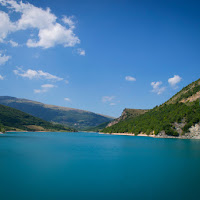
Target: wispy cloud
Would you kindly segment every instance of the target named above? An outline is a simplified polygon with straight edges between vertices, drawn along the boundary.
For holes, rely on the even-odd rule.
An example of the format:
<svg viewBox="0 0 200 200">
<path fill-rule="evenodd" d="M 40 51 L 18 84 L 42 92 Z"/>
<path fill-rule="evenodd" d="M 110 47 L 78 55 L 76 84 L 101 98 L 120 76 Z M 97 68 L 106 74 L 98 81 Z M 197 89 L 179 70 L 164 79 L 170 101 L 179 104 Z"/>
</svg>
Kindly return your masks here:
<svg viewBox="0 0 200 200">
<path fill-rule="evenodd" d="M 35 70 L 29 69 L 25 71 L 21 68 L 16 69 L 18 70 L 13 70 L 14 73 L 19 76 L 30 79 L 44 79 L 57 81 L 61 81 L 64 79 L 57 76 L 51 74 L 47 72 L 45 72 L 41 70 Z"/>
<path fill-rule="evenodd" d="M 0 80 L 4 80 L 4 78 L 1 74 L 0 76 Z"/>
<path fill-rule="evenodd" d="M 18 47 L 20 45 L 18 43 L 12 40 L 10 40 L 9 43 L 10 43 L 12 47 Z"/>
<path fill-rule="evenodd" d="M 116 101 L 116 98 L 115 96 L 103 96 L 102 98 L 102 102 L 108 105 L 113 106 L 117 105 L 117 103 L 115 102 L 119 102 L 121 101 Z"/>
<path fill-rule="evenodd" d="M 41 89 L 36 89 L 35 88 L 34 93 L 44 93 L 48 92 L 51 88 L 55 88 L 56 86 L 52 84 L 43 84 L 45 85 L 41 85 Z"/>
<path fill-rule="evenodd" d="M 71 102 L 71 99 L 69 98 L 64 98 L 65 101 L 70 102 Z"/>
<path fill-rule="evenodd" d="M 114 100 L 115 96 L 104 96 L 103 95 L 102 100 L 103 103 L 110 102 L 113 100 Z"/>
<path fill-rule="evenodd" d="M 84 50 L 80 48 L 78 48 L 77 51 L 78 54 L 82 56 L 85 56 L 86 54 L 85 50 Z"/>
<path fill-rule="evenodd" d="M 126 76 L 125 79 L 127 81 L 133 81 L 131 82 L 136 81 L 136 78 L 135 78 L 131 76 Z"/>
<path fill-rule="evenodd" d="M 168 79 L 168 83 L 171 84 L 169 85 L 175 89 L 177 88 L 177 84 L 183 79 L 178 75 L 174 75 L 174 77 Z"/>
<path fill-rule="evenodd" d="M 2 55 L 0 52 L 0 65 L 4 65 L 11 57 L 6 55 Z"/>
<path fill-rule="evenodd" d="M 156 81 L 158 82 L 151 82 L 151 85 L 153 88 L 152 92 L 157 93 L 159 95 L 163 93 L 165 91 L 166 87 L 161 87 L 162 83 L 161 81 Z"/>
<path fill-rule="evenodd" d="M 69 26 L 70 29 L 75 29 L 75 22 L 73 20 L 74 16 L 69 16 L 71 17 L 64 16 L 62 19 L 62 20 L 65 24 Z"/>
<path fill-rule="evenodd" d="M 67 80 L 64 81 L 66 82 L 64 83 L 69 84 L 69 81 Z"/>
<path fill-rule="evenodd" d="M 20 14 L 20 17 L 18 21 L 12 22 L 9 15 L 1 10 L 0 13 L 0 42 L 3 42 L 9 33 L 15 32 L 21 30 L 34 29 L 38 29 L 38 35 L 35 36 L 35 39 L 31 38 L 28 39 L 27 43 L 26 43 L 28 47 L 41 47 L 45 49 L 52 47 L 56 45 L 62 45 L 65 47 L 72 47 L 81 42 L 80 41 L 73 31 L 75 27 L 74 23 L 71 17 L 64 16 L 63 21 L 64 25 L 57 22 L 57 16 L 51 12 L 50 8 L 43 9 L 35 6 L 29 3 L 23 3 L 22 1 L 18 2 L 13 0 L 0 0 L 0 4 L 15 12 Z"/>
</svg>

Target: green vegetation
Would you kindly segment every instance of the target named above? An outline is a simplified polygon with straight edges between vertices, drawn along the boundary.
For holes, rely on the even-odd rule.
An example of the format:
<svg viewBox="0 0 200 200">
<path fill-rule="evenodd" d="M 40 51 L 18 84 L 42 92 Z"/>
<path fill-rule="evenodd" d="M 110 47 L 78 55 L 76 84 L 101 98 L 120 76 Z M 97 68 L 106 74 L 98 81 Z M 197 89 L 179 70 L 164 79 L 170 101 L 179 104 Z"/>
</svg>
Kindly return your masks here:
<svg viewBox="0 0 200 200">
<path fill-rule="evenodd" d="M 122 117 L 121 115 L 122 120 L 136 117 L 147 112 L 149 110 L 141 109 L 130 109 L 126 108 L 127 109 L 124 109 Z"/>
<path fill-rule="evenodd" d="M 85 129 L 85 131 L 99 132 L 103 130 L 110 122 L 107 122 L 103 123 L 95 127 L 89 128 L 90 129 Z"/>
<path fill-rule="evenodd" d="M 55 106 L 44 104 L 37 102 L 25 99 L 21 99 L 12 97 L 3 96 L 1 97 L 0 98 L 0 104 L 12 107 L 27 113 L 34 116 L 50 122 L 53 122 L 65 125 L 66 126 L 73 127 L 76 129 L 80 130 L 84 130 L 92 127 L 97 126 L 105 122 L 109 122 L 109 121 L 113 120 L 113 118 L 90 112 L 71 108 Z"/>
<path fill-rule="evenodd" d="M 200 103 L 198 98 L 194 99 L 192 102 L 188 102 L 187 99 L 189 97 L 193 97 L 196 93 L 200 91 L 200 79 L 199 79 L 181 90 L 180 92 L 175 95 L 168 101 L 160 106 L 157 106 L 151 110 L 141 115 L 123 120 L 116 124 L 110 127 L 104 128 L 102 132 L 113 133 L 127 133 L 125 132 L 137 134 L 141 133 L 152 134 L 157 134 L 164 130 L 167 135 L 174 136 L 180 136 L 176 129 L 174 125 L 175 122 L 179 123 L 183 123 L 184 126 L 182 130 L 182 134 L 188 132 L 189 128 L 193 125 L 200 122 Z M 184 101 L 185 103 L 180 102 Z"/>
<path fill-rule="evenodd" d="M 10 131 L 17 131 L 21 130 L 30 131 L 67 131 L 65 132 L 71 131 L 75 131 L 75 129 L 66 127 L 62 126 L 64 125 L 57 124 L 53 124 L 51 123 L 38 118 L 13 108 L 7 107 L 9 106 L 0 105 L 0 130 L 1 132 Z"/>
<path fill-rule="evenodd" d="M 89 131 L 100 132 L 105 128 L 108 126 L 110 126 L 114 124 L 118 123 L 123 120 L 126 120 L 130 118 L 133 118 L 142 114 L 143 114 L 149 110 L 137 109 L 126 109 L 128 108 L 124 109 L 124 110 L 121 116 L 118 118 L 109 122 L 106 122 L 99 125 L 98 126 L 87 129 L 84 131 Z"/>
<path fill-rule="evenodd" d="M 197 101 L 189 103 L 187 105 L 183 103 L 169 104 L 170 105 L 164 104 L 163 106 L 157 107 L 156 107 L 148 112 L 135 118 L 122 121 L 110 127 L 103 129 L 103 132 L 107 132 L 109 133 L 116 132 L 125 133 L 125 132 L 138 134 L 142 132 L 148 134 L 152 133 L 157 134 L 163 130 L 165 130 L 166 134 L 169 135 L 178 136 L 178 134 L 174 128 L 173 129 L 173 124 L 174 122 L 181 123 L 183 119 L 185 120 L 186 124 L 183 129 L 186 133 L 190 127 L 196 123 L 200 122 L 200 109 L 199 102 L 197 99 Z"/>
<path fill-rule="evenodd" d="M 198 79 L 198 80 L 192 83 L 185 87 L 171 98 L 166 102 L 168 104 L 175 103 L 185 100 L 189 97 L 190 97 L 200 91 L 200 79 Z"/>
</svg>

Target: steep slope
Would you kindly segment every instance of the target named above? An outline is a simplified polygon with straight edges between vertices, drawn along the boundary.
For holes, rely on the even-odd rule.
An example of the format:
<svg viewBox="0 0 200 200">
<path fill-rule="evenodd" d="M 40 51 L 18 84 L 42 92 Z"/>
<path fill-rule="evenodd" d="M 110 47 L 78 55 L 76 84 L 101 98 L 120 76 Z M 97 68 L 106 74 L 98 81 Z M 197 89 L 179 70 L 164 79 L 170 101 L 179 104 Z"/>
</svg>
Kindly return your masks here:
<svg viewBox="0 0 200 200">
<path fill-rule="evenodd" d="M 142 114 L 143 114 L 149 110 L 139 109 L 129 109 L 125 108 L 122 113 L 122 115 L 118 118 L 114 120 L 107 125 L 107 127 L 109 127 L 120 122 L 124 120 L 127 120 L 131 118 L 134 118 Z"/>
<path fill-rule="evenodd" d="M 171 98 L 165 103 L 167 104 L 180 103 L 180 102 L 184 103 L 188 102 L 192 102 L 198 100 L 200 97 L 200 79 L 196 80 L 198 81 L 193 82 L 187 86 L 185 87 Z"/>
<path fill-rule="evenodd" d="M 1 105 L 0 106 L 0 130 L 1 132 L 8 131 L 21 131 L 19 130 L 33 131 L 75 131 L 75 129 L 69 128 L 62 125 L 57 124 L 53 124 L 49 122 L 43 120 L 39 118 L 35 117 L 23 112 L 13 108 L 7 106 Z"/>
<path fill-rule="evenodd" d="M 121 121 L 115 125 L 105 128 L 102 132 L 113 133 L 127 133 L 141 134 L 139 133 L 153 134 L 164 137 L 169 136 L 173 136 L 187 138 L 200 137 L 200 106 L 199 99 L 200 83 L 200 79 L 190 84 L 184 88 L 165 103 L 152 109 L 145 113 L 136 117 Z"/>
<path fill-rule="evenodd" d="M 92 127 L 97 126 L 102 123 L 111 121 L 114 118 L 82 110 L 71 108 L 49 105 L 34 101 L 12 97 L 5 96 L 1 96 L 0 99 L 0 104 L 12 107 L 40 118 L 47 121 L 59 123 L 68 126 L 81 130 Z"/>
<path fill-rule="evenodd" d="M 95 127 L 94 127 L 87 129 L 86 130 L 86 131 L 101 132 L 104 128 L 112 126 L 115 124 L 116 124 L 124 120 L 126 120 L 130 118 L 133 118 L 142 114 L 143 114 L 149 110 L 135 109 L 129 109 L 125 108 L 121 116 L 120 117 L 115 119 L 110 122 L 105 122 Z"/>
</svg>

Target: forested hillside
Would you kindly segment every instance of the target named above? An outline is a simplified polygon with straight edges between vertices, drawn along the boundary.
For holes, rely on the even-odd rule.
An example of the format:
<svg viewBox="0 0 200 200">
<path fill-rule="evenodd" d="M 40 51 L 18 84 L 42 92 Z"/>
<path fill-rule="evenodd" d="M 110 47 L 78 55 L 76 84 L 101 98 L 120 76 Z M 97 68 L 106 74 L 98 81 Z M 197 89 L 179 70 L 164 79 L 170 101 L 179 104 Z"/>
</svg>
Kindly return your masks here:
<svg viewBox="0 0 200 200">
<path fill-rule="evenodd" d="M 190 132 L 190 127 L 197 125 L 197 130 L 199 125 L 200 119 L 200 105 L 199 101 L 200 95 L 199 97 L 200 89 L 200 80 L 197 80 L 184 88 L 165 103 L 160 106 L 156 106 L 156 107 L 143 114 L 133 118 L 134 117 L 122 121 L 110 127 L 103 129 L 103 132 L 112 133 L 125 133 L 125 132 L 137 134 L 141 133 L 152 134 L 156 135 L 164 131 L 166 135 L 175 136 L 181 136 Z"/>
<path fill-rule="evenodd" d="M 22 130 L 29 131 L 67 131 L 65 132 L 72 131 L 76 131 L 75 129 L 63 126 L 64 125 L 57 124 L 53 124 L 49 122 L 43 120 L 39 118 L 35 117 L 23 112 L 13 108 L 7 107 L 9 106 L 0 105 L 0 132 L 9 131 L 18 131 Z"/>
</svg>

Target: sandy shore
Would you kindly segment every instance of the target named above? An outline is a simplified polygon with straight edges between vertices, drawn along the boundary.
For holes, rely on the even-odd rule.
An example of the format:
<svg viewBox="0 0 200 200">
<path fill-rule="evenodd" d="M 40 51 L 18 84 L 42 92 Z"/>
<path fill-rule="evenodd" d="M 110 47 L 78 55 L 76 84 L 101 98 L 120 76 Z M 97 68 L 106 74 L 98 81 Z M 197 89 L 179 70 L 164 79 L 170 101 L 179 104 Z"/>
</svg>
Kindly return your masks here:
<svg viewBox="0 0 200 200">
<path fill-rule="evenodd" d="M 100 132 L 99 134 L 104 134 L 115 135 L 119 135 L 130 136 L 134 136 L 136 135 L 132 133 L 104 133 Z M 150 137 L 155 137 L 155 135 L 139 134 L 135 136 Z"/>
<path fill-rule="evenodd" d="M 162 136 L 154 135 L 140 134 L 136 135 L 132 133 L 101 133 L 103 132 L 99 133 L 100 134 L 116 135 L 133 136 L 137 136 L 148 137 L 157 138 L 172 139 L 200 139 L 200 136 L 186 137 L 188 136 L 181 136 L 177 137 L 173 136 L 166 136 L 168 135 Z"/>
</svg>

